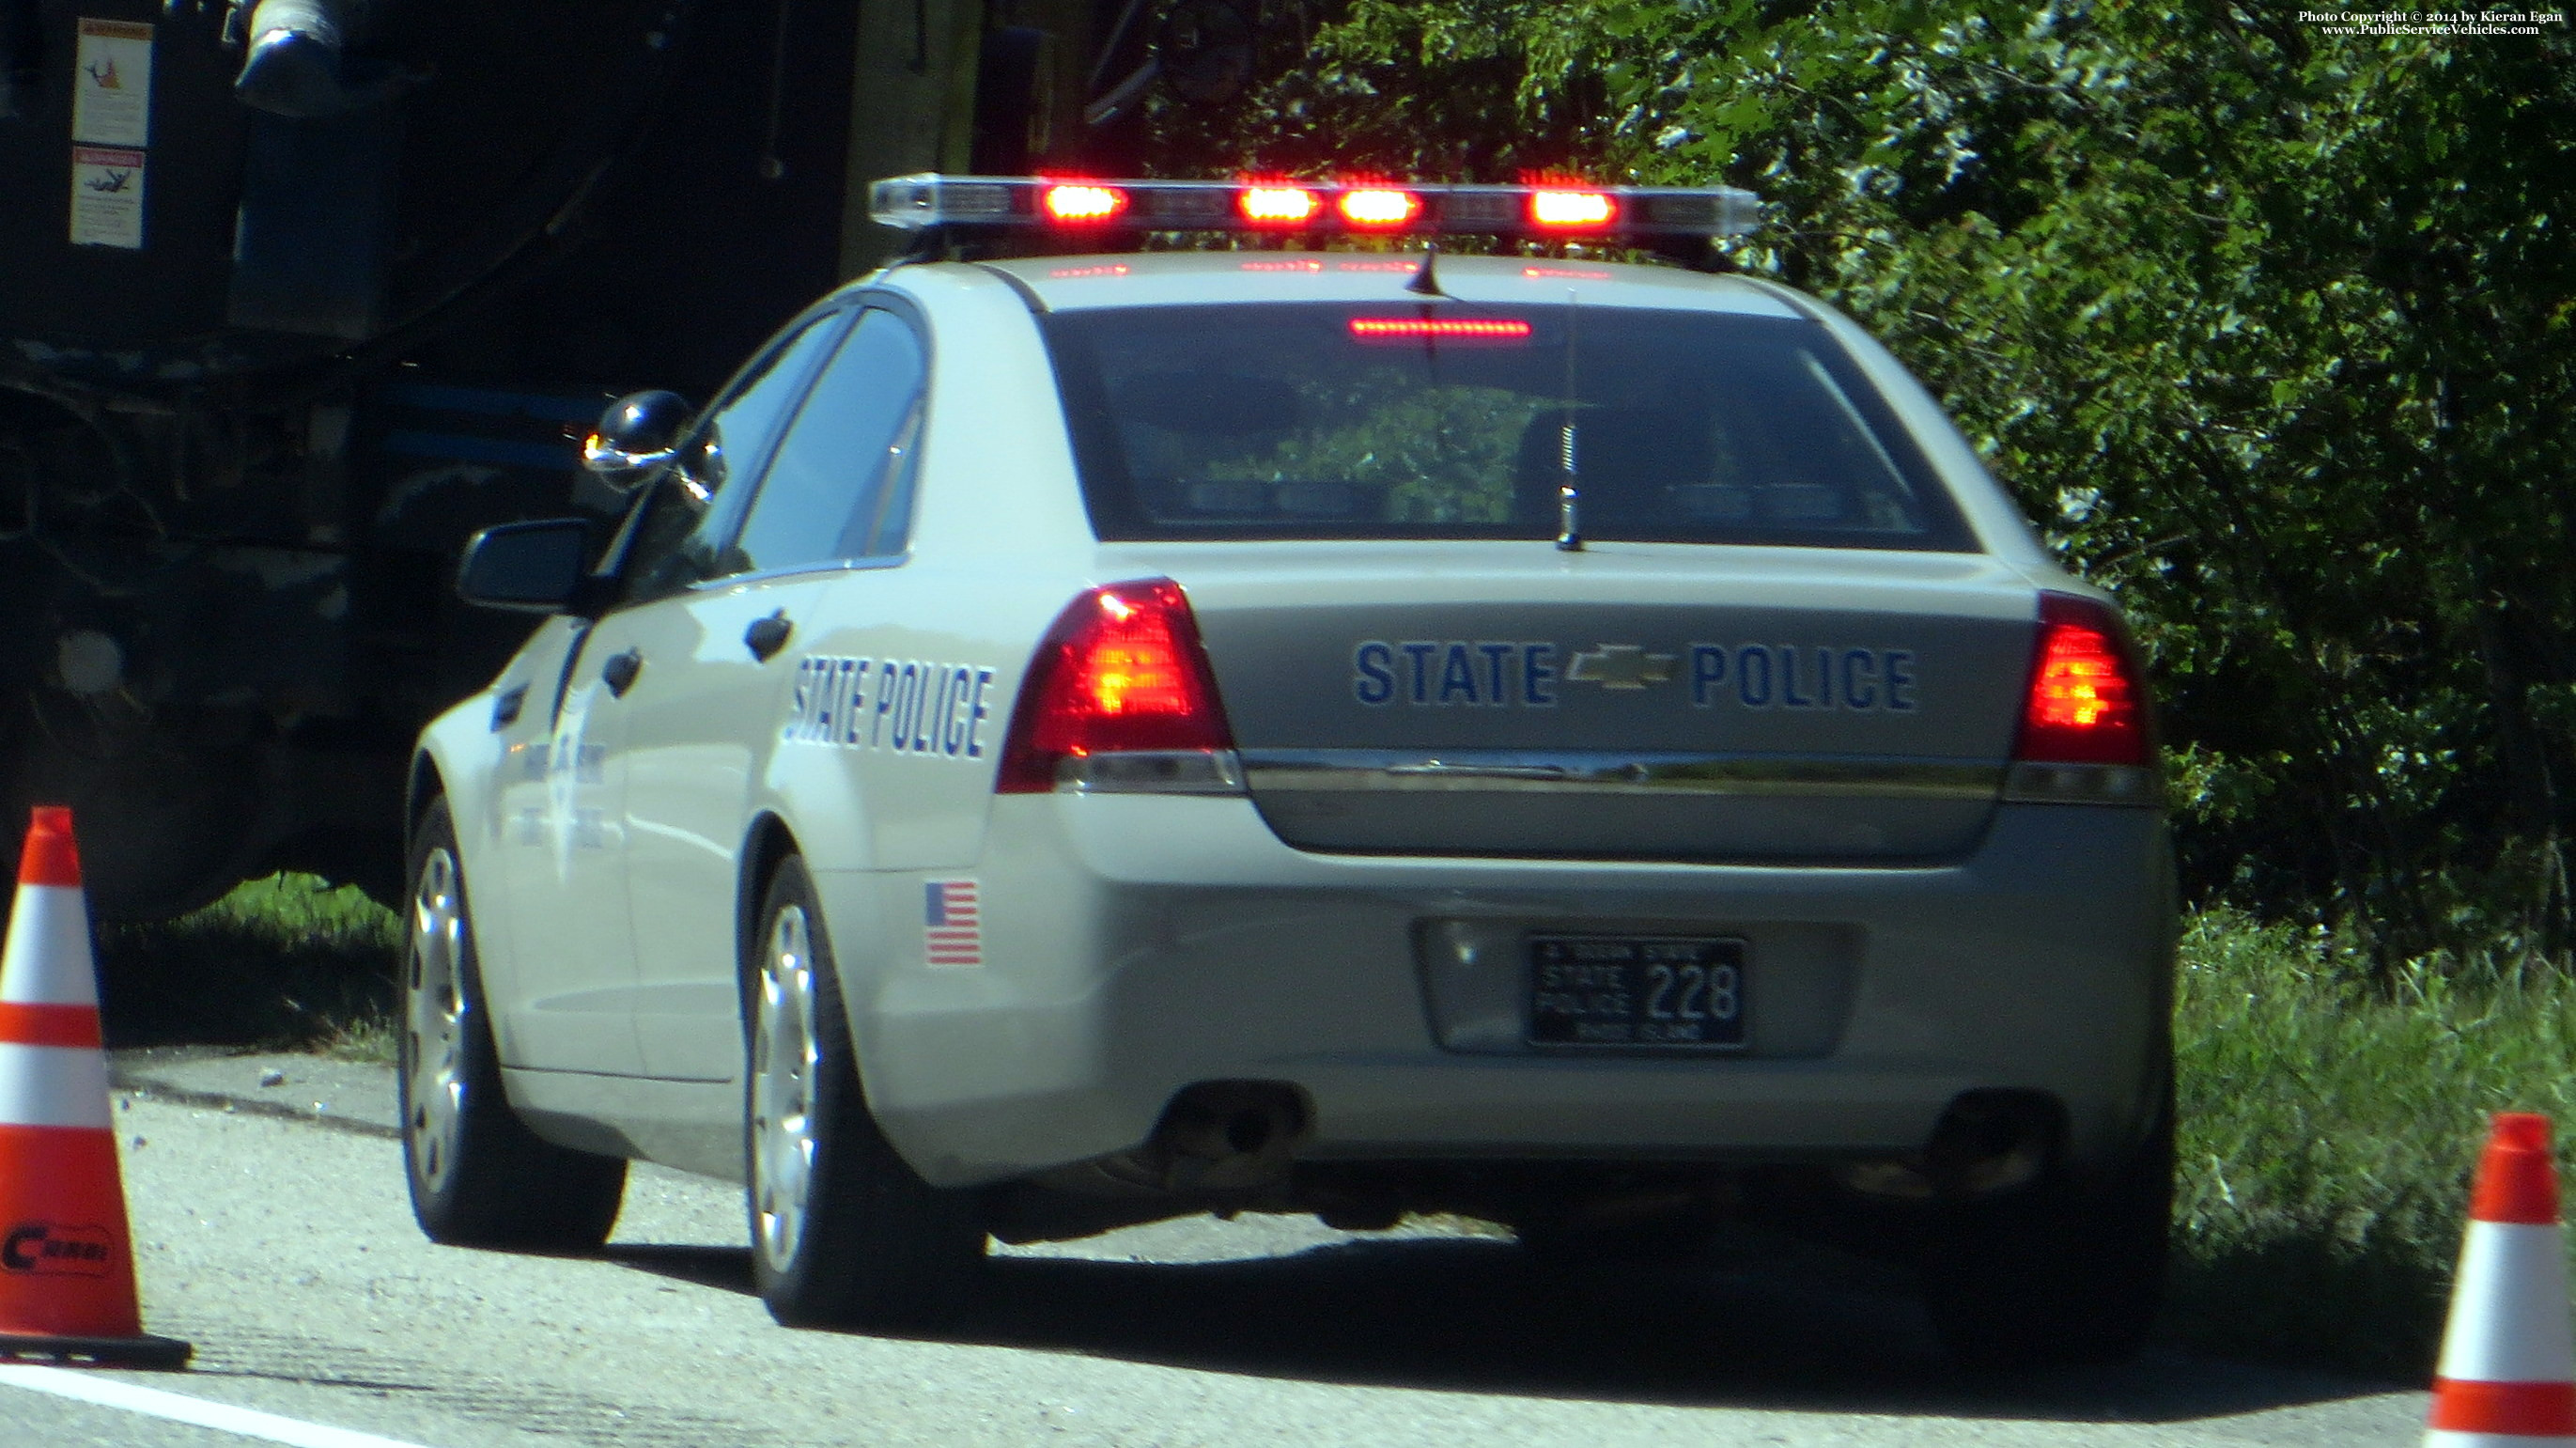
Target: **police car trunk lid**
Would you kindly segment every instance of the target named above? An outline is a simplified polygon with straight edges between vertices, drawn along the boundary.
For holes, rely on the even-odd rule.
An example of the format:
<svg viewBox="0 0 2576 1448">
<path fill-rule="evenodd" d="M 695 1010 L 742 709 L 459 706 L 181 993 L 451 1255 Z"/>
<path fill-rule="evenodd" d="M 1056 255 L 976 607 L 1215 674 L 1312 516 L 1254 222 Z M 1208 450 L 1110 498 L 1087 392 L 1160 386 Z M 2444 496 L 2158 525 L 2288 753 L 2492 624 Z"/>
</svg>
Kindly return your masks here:
<svg viewBox="0 0 2576 1448">
<path fill-rule="evenodd" d="M 1993 559 L 1974 555 L 1610 543 L 1572 554 L 1534 543 L 1269 543 L 1116 548 L 1121 561 L 1180 580 L 1193 605 L 1256 805 L 1280 838 L 1302 849 L 1335 852 L 1751 862 L 1935 862 L 1967 853 L 1997 806 L 2029 666 L 2036 593 L 2029 581 Z"/>
</svg>

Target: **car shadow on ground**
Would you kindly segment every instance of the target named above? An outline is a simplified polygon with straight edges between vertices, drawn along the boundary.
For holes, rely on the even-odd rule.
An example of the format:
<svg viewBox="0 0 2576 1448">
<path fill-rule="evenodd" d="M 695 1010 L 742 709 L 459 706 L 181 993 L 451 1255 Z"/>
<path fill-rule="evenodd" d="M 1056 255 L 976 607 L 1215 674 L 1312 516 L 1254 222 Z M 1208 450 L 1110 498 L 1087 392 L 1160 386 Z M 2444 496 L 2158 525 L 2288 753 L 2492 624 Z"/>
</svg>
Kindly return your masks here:
<svg viewBox="0 0 2576 1448">
<path fill-rule="evenodd" d="M 1682 1406 L 2086 1422 L 2181 1423 L 2387 1392 L 2382 1385 L 2215 1360 L 2160 1346 L 2125 1366 L 1979 1377 L 1948 1366 L 1902 1276 L 1780 1242 L 1738 1242 L 1690 1263 L 1547 1266 L 1504 1239 L 1448 1237 L 1357 1239 L 1266 1258 L 1188 1262 L 998 1255 L 938 1323 L 903 1335 L 930 1340 L 1082 1353 L 1173 1367 L 1316 1382 Z M 750 1293 L 749 1253 L 739 1248 L 619 1245 L 606 1249 L 611 1261 L 703 1286 Z"/>
</svg>

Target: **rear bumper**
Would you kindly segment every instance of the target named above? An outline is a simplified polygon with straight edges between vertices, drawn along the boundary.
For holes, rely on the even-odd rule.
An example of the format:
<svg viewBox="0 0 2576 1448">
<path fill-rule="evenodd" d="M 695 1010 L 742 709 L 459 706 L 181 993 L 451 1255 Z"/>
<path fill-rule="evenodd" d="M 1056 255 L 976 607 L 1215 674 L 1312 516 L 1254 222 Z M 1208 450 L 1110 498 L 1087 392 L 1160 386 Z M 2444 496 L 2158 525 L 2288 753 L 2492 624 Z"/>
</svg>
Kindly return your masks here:
<svg viewBox="0 0 2576 1448">
<path fill-rule="evenodd" d="M 986 856 L 971 873 L 982 907 L 982 965 L 929 966 L 922 945 L 923 875 L 852 872 L 822 878 L 870 1099 L 890 1139 L 929 1179 L 947 1186 L 997 1181 L 1137 1146 L 1181 1088 L 1211 1079 L 1290 1082 L 1310 1108 L 1304 1160 L 1624 1159 L 1777 1162 L 1881 1157 L 1919 1149 L 1956 1095 L 1978 1087 L 2045 1091 L 2065 1105 L 2074 1157 L 2104 1159 L 2133 1141 L 2161 1092 L 2175 921 L 2167 836 L 2153 811 L 2077 806 L 2004 806 L 1969 859 L 1934 869 L 1736 867 L 1324 856 L 1287 848 L 1242 799 L 1052 795 L 998 798 Z M 1741 1053 L 1687 1057 L 1551 1054 L 1519 1039 L 1526 934 L 1564 931 L 1729 934 L 1747 941 L 1749 1043 Z"/>
</svg>

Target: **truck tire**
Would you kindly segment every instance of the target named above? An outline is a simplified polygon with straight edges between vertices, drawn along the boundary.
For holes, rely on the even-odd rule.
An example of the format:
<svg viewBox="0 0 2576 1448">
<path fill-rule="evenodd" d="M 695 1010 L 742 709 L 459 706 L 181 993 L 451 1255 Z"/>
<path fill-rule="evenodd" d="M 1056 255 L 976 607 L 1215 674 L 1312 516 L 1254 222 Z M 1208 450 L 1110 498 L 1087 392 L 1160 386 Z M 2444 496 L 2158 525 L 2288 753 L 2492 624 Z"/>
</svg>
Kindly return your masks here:
<svg viewBox="0 0 2576 1448">
<path fill-rule="evenodd" d="M 898 1327 L 934 1320 L 962 1288 L 984 1252 L 986 1236 L 977 1194 L 931 1187 L 892 1149 L 870 1114 L 856 1065 L 834 959 L 810 876 L 792 855 L 779 865 L 766 892 L 746 963 L 746 1199 L 756 1286 L 775 1319 L 789 1326 Z"/>
<path fill-rule="evenodd" d="M 425 811 L 409 852 L 411 892 L 403 984 L 403 1020 L 398 1037 L 398 1076 L 407 1180 L 416 1219 L 430 1240 L 449 1245 L 561 1252 L 593 1251 L 604 1242 L 619 1211 L 627 1165 L 623 1159 L 576 1151 L 545 1141 L 529 1130 L 507 1103 L 481 986 L 461 860 L 447 803 L 439 797 Z"/>
<path fill-rule="evenodd" d="M 2124 1159 L 2097 1174 L 2060 1173 L 2028 1190 L 1965 1209 L 1933 1233 L 1921 1266 L 1927 1304 L 1943 1348 L 1964 1367 L 1994 1370 L 2109 1364 L 2132 1357 L 2144 1343 L 2161 1306 L 2174 1172 L 2174 1112 L 2169 1084 L 2157 1119 Z"/>
</svg>

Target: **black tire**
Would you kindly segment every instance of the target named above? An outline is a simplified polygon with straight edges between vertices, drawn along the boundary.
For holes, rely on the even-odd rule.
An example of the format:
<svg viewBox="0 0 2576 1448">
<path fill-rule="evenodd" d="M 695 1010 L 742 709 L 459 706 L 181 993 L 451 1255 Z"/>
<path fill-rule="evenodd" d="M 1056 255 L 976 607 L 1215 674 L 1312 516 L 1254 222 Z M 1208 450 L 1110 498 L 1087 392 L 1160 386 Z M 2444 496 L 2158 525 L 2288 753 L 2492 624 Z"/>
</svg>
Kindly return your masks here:
<svg viewBox="0 0 2576 1448">
<path fill-rule="evenodd" d="M 900 1327 L 935 1323 L 964 1291 L 984 1253 L 986 1236 L 978 1194 L 931 1187 L 888 1144 L 870 1113 L 857 1071 L 833 955 L 811 881 L 800 860 L 791 856 L 775 870 L 746 949 L 746 1203 L 756 1287 L 776 1320 L 789 1326 Z"/>
<path fill-rule="evenodd" d="M 560 1252 L 594 1251 L 605 1241 L 619 1211 L 627 1166 L 624 1159 L 571 1150 L 540 1139 L 514 1114 L 506 1099 L 481 987 L 461 860 L 447 803 L 440 797 L 427 806 L 409 851 L 411 891 L 403 983 L 403 1018 L 398 1036 L 398 1077 L 406 1173 L 416 1220 L 430 1240 L 449 1245 Z"/>
<path fill-rule="evenodd" d="M 2064 1173 L 2011 1197 L 1966 1210 L 1934 1232 L 1921 1265 L 1927 1305 L 1944 1348 L 1957 1363 L 1983 1371 L 2109 1364 L 2129 1359 L 2143 1346 L 2162 1303 L 2174 1170 L 2174 1113 L 2169 1085 L 2158 1118 L 2122 1162 L 2091 1174 Z"/>
</svg>

